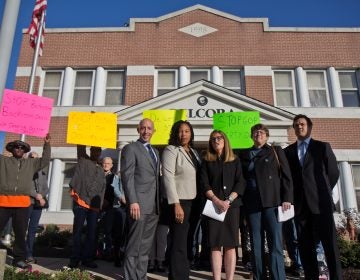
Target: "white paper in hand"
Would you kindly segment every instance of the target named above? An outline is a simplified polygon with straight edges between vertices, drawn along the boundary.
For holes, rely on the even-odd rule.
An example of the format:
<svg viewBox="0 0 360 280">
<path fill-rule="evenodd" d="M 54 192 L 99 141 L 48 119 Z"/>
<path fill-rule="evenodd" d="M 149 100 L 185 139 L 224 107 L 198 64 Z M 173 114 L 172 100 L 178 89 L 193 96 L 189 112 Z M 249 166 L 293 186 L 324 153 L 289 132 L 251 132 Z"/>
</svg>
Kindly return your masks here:
<svg viewBox="0 0 360 280">
<path fill-rule="evenodd" d="M 278 206 L 278 222 L 283 222 L 288 220 L 294 217 L 294 207 L 295 206 L 291 205 L 290 209 L 289 209 L 284 212 L 283 213 L 282 206 Z"/>
<path fill-rule="evenodd" d="M 219 209 L 216 206 L 211 200 L 207 200 L 203 211 L 202 214 L 209 217 L 222 222 L 224 221 L 225 217 L 227 211 L 223 212 L 220 213 Z"/>
</svg>

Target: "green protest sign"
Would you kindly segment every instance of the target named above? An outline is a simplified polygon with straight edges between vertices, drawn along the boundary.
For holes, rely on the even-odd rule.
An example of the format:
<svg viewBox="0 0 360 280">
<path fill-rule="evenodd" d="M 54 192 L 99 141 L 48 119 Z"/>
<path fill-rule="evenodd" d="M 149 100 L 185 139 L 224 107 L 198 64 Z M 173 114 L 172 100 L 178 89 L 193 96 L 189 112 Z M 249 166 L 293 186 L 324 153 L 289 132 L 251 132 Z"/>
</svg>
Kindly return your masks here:
<svg viewBox="0 0 360 280">
<path fill-rule="evenodd" d="M 215 129 L 222 130 L 228 137 L 230 142 L 233 149 L 242 148 L 248 148 L 252 146 L 253 142 L 251 138 L 250 131 L 251 127 L 256 124 L 260 122 L 260 116 L 259 112 L 255 111 L 250 111 L 246 112 L 232 112 L 215 114 L 213 117 L 213 128 Z"/>
</svg>

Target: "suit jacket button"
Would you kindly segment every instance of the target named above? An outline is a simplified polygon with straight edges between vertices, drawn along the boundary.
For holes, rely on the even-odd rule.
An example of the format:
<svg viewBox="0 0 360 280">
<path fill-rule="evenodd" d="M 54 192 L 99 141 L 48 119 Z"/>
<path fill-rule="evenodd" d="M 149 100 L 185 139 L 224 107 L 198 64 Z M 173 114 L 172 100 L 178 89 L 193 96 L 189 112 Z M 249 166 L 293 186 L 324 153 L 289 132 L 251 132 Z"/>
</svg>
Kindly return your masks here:
<svg viewBox="0 0 360 280">
<path fill-rule="evenodd" d="M 223 189 L 226 189 L 226 186 L 223 186 Z"/>
<path fill-rule="evenodd" d="M 272 179 L 272 176 L 269 176 L 269 179 Z"/>
</svg>

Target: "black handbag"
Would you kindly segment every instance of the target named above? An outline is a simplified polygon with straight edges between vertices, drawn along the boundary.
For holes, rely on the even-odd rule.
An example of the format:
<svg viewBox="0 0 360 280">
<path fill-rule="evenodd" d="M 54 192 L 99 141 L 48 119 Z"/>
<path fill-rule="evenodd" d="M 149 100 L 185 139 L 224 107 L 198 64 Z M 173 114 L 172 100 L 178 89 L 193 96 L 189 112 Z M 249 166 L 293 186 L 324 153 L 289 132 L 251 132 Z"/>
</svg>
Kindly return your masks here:
<svg viewBox="0 0 360 280">
<path fill-rule="evenodd" d="M 38 209 L 48 208 L 49 206 L 48 199 L 44 197 L 42 198 L 46 201 L 45 202 L 44 206 L 42 206 L 40 205 L 40 201 L 35 199 L 35 201 L 33 207 L 33 208 Z"/>
</svg>

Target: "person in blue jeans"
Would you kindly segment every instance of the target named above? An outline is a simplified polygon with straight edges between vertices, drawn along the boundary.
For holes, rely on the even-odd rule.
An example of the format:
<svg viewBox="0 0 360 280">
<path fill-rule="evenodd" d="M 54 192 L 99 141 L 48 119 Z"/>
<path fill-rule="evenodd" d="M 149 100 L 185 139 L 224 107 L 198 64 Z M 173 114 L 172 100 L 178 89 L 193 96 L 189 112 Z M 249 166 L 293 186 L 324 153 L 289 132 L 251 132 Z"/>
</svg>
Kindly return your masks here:
<svg viewBox="0 0 360 280">
<path fill-rule="evenodd" d="M 41 217 L 42 211 L 47 205 L 45 198 L 49 191 L 47 180 L 47 175 L 43 169 L 34 174 L 33 181 L 33 189 L 31 193 L 30 200 L 31 198 L 31 204 L 29 208 L 29 217 L 28 230 L 26 240 L 26 263 L 37 263 L 33 255 L 33 248 L 36 234 L 39 223 Z M 37 152 L 32 152 L 27 156 L 30 158 L 37 158 L 38 156 Z"/>
<path fill-rule="evenodd" d="M 302 277 L 304 276 L 304 273 L 301 261 L 300 256 L 298 245 L 297 235 L 295 223 L 293 218 L 288 220 L 283 223 L 283 234 L 286 245 L 287 250 L 290 260 L 291 258 L 292 264 L 290 268 L 289 271 L 293 276 Z"/>
<path fill-rule="evenodd" d="M 91 147 L 90 152 L 90 157 L 86 156 L 86 146 L 78 145 L 78 163 L 75 169 L 74 175 L 70 183 L 70 193 L 73 199 L 73 211 L 74 215 L 73 228 L 73 238 L 72 253 L 68 266 L 71 268 L 78 268 L 81 260 L 82 265 L 91 268 L 97 268 L 97 265 L 94 261 L 96 249 L 96 232 L 98 215 L 102 205 L 106 186 L 105 174 L 99 160 L 102 150 L 98 147 Z M 85 222 L 86 220 L 86 239 L 83 247 L 81 239 Z"/>
<path fill-rule="evenodd" d="M 256 124 L 251 129 L 251 136 L 254 143 L 253 147 L 240 151 L 239 156 L 242 164 L 243 172 L 246 182 L 246 188 L 243 197 L 244 209 L 245 209 L 250 230 L 253 278 L 257 280 L 266 279 L 265 258 L 264 254 L 265 232 L 269 250 L 270 260 L 269 270 L 271 279 L 278 280 L 286 279 L 283 252 L 282 227 L 282 223 L 278 222 L 277 217 L 278 206 L 281 205 L 283 211 L 290 209 L 293 198 L 293 188 L 291 174 L 286 157 L 281 147 L 273 147 L 268 144 L 269 132 L 268 128 L 262 124 Z"/>
</svg>

